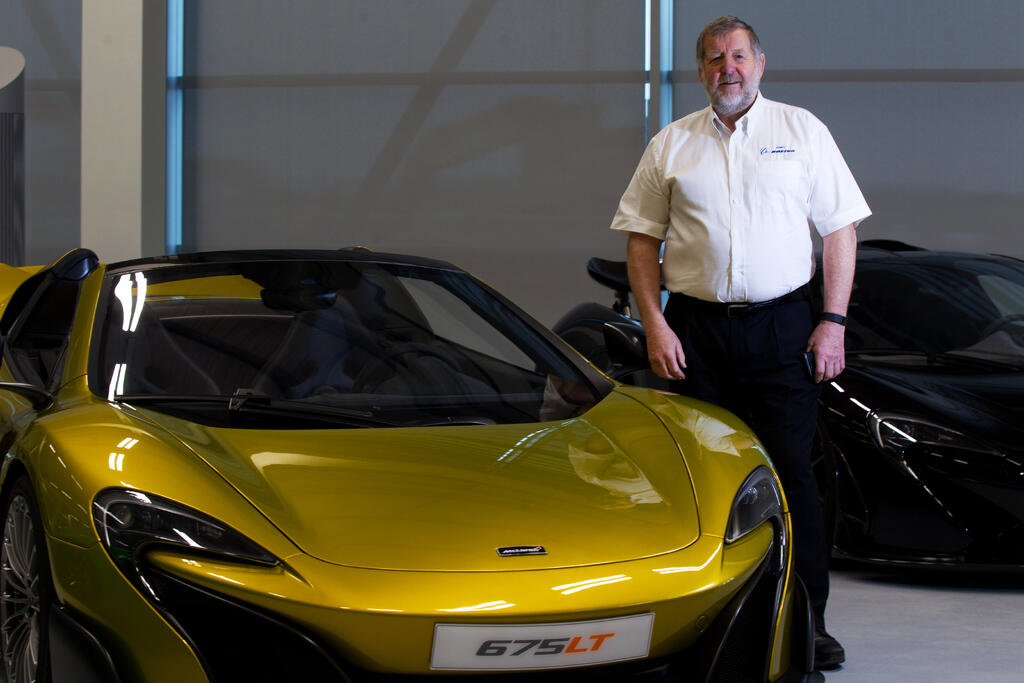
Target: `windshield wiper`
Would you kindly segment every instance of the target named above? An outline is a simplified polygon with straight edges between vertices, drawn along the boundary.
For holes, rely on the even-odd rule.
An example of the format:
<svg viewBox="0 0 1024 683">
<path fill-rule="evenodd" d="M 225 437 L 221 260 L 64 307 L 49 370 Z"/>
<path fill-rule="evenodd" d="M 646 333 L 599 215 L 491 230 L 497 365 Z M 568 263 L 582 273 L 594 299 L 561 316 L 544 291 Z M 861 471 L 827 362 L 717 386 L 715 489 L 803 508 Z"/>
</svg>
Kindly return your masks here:
<svg viewBox="0 0 1024 683">
<path fill-rule="evenodd" d="M 228 406 L 228 411 L 235 411 L 239 410 L 247 403 L 249 399 L 254 398 L 260 401 L 269 401 L 269 396 L 253 391 L 255 390 L 244 388 L 238 388 L 229 399 Z"/>
<path fill-rule="evenodd" d="M 247 409 L 274 411 L 276 410 L 330 417 L 340 417 L 369 426 L 383 426 L 392 427 L 403 426 L 402 424 L 375 416 L 372 411 L 298 400 L 273 398 L 265 394 L 246 388 L 238 388 L 230 398 L 228 404 L 228 411 L 239 411 Z"/>
<path fill-rule="evenodd" d="M 398 427 L 402 424 L 376 417 L 372 412 L 350 408 L 326 405 L 297 400 L 277 399 L 249 389 L 238 389 L 232 396 L 212 395 L 125 395 L 117 397 L 118 402 L 141 405 L 182 404 L 213 405 L 226 408 L 230 412 L 261 412 L 326 418 L 347 423 L 354 426 L 369 427 Z"/>
<path fill-rule="evenodd" d="M 489 417 L 467 416 L 449 416 L 441 419 L 434 418 L 421 421 L 410 425 L 420 427 L 457 426 L 490 425 L 496 424 L 495 420 Z"/>
</svg>

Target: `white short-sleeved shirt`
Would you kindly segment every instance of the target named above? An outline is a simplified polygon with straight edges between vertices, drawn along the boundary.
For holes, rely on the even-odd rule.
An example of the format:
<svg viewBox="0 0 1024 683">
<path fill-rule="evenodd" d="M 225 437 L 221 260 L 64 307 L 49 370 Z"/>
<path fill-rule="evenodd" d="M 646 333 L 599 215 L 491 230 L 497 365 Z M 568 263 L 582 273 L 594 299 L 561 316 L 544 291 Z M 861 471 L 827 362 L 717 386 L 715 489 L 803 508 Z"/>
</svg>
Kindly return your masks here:
<svg viewBox="0 0 1024 683">
<path fill-rule="evenodd" d="M 811 227 L 823 236 L 872 214 L 826 126 L 804 109 L 768 100 L 759 95 L 731 133 L 709 107 L 671 123 L 651 140 L 621 201 L 611 226 L 612 230 L 643 233 L 665 241 L 662 270 L 667 289 L 710 301 L 753 302 L 768 300 L 791 292 L 809 281 L 814 269 Z"/>
</svg>

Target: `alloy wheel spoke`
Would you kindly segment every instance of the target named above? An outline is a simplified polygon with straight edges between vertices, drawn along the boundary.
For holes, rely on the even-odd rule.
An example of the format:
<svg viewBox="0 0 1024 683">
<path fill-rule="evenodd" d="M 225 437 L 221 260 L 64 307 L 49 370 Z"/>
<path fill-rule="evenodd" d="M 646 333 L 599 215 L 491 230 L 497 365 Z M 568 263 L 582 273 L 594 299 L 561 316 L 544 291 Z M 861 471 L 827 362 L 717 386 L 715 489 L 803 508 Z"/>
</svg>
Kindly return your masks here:
<svg viewBox="0 0 1024 683">
<path fill-rule="evenodd" d="M 37 675 L 41 634 L 39 628 L 40 594 L 39 550 L 35 540 L 35 529 L 27 501 L 21 496 L 16 496 L 10 503 L 0 546 L 0 644 L 8 683 L 34 683 Z"/>
</svg>

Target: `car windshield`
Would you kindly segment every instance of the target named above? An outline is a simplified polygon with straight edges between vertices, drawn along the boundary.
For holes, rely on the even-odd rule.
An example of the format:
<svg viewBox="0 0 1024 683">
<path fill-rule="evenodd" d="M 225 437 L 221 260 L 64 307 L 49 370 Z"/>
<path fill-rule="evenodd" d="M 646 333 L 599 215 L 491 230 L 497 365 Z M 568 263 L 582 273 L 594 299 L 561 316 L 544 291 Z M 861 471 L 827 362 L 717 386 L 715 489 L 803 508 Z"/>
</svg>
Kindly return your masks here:
<svg viewBox="0 0 1024 683">
<path fill-rule="evenodd" d="M 399 426 L 515 423 L 565 419 L 579 415 L 601 398 L 594 382 L 544 334 L 501 299 L 462 271 L 441 268 L 340 261 L 265 261 L 164 266 L 133 271 L 118 269 L 108 274 L 90 381 L 94 394 L 218 426 L 266 427 Z"/>
<path fill-rule="evenodd" d="M 1024 264 L 1014 260 L 963 257 L 944 261 L 862 261 L 858 266 L 849 312 L 847 346 L 849 351 L 908 351 L 935 355 L 948 354 L 1020 365 L 1024 362 Z"/>
</svg>

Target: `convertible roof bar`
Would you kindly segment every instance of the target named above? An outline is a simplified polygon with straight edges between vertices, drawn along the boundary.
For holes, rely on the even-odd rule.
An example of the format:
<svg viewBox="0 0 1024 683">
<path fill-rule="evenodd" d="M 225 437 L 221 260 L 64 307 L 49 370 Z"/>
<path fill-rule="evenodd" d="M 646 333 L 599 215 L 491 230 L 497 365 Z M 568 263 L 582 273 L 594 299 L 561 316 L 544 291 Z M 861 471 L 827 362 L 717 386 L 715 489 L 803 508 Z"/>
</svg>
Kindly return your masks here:
<svg viewBox="0 0 1024 683">
<path fill-rule="evenodd" d="M 99 264 L 99 259 L 93 251 L 83 248 L 77 248 L 68 252 L 52 264 L 51 270 L 59 279 L 76 281 L 82 279 L 94 270 Z"/>
</svg>

